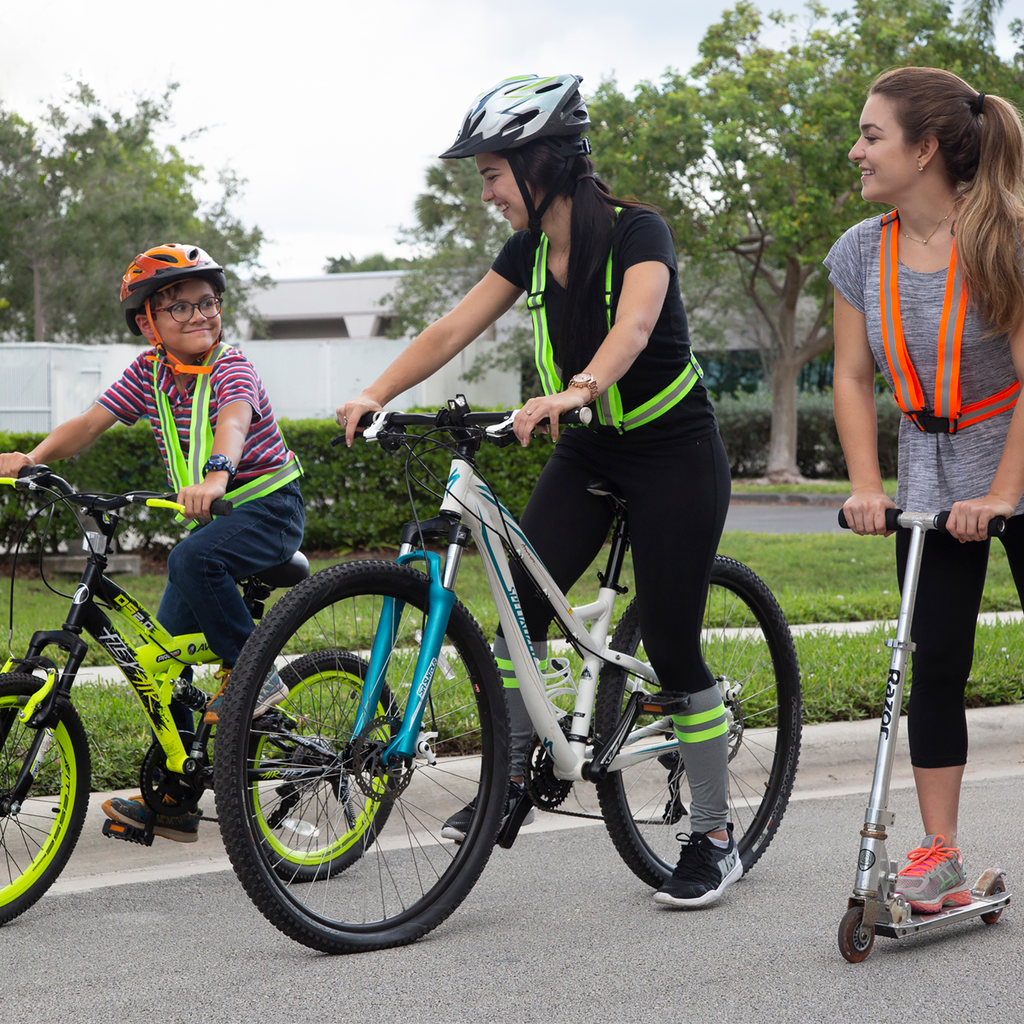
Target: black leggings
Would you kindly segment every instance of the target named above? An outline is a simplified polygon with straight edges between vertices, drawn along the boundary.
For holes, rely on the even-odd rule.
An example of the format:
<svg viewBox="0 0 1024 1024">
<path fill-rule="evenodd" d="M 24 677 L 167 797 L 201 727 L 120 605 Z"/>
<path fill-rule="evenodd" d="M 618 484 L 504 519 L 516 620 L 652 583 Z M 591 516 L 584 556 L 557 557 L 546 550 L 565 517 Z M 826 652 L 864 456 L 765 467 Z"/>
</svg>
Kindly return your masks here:
<svg viewBox="0 0 1024 1024">
<path fill-rule="evenodd" d="M 973 660 L 975 631 L 988 563 L 990 541 L 962 543 L 947 535 L 929 531 L 926 535 L 911 635 L 916 647 L 912 662 L 912 682 L 909 700 L 908 731 L 912 764 L 923 769 L 964 765 L 967 759 L 968 741 L 965 708 L 965 691 Z M 1009 520 L 1002 540 L 1019 596 L 1024 593 L 1024 516 L 1015 516 Z M 901 590 L 909 551 L 910 530 L 899 530 L 896 538 L 897 567 Z"/>
<path fill-rule="evenodd" d="M 571 429 L 563 435 L 539 478 L 520 522 L 525 534 L 562 591 L 566 593 L 592 563 L 606 539 L 614 516 L 606 499 L 587 493 L 587 483 L 598 477 L 616 484 L 628 503 L 630 535 L 641 628 L 647 656 L 665 690 L 697 692 L 715 684 L 701 654 L 700 633 L 712 565 L 728 509 L 731 486 L 728 459 L 718 432 L 699 441 L 654 443 L 644 446 L 584 429 Z M 514 578 L 531 638 L 544 640 L 551 617 L 550 608 L 536 594 L 531 584 L 514 568 Z"/>
</svg>

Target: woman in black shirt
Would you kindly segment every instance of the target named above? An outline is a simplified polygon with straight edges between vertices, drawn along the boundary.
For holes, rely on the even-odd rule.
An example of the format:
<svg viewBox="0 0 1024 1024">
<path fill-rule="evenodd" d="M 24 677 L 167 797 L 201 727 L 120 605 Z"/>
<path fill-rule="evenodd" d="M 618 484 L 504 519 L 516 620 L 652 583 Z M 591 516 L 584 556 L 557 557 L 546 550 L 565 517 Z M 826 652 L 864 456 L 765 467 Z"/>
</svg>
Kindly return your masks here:
<svg viewBox="0 0 1024 1024">
<path fill-rule="evenodd" d="M 515 434 L 525 446 L 538 423 L 547 417 L 556 445 L 520 521 L 524 532 L 560 587 L 567 591 L 589 566 L 607 537 L 613 515 L 606 501 L 587 492 L 587 484 L 597 476 L 611 481 L 628 501 L 637 597 L 646 652 L 666 693 L 690 695 L 685 713 L 673 716 L 691 789 L 690 832 L 674 874 L 655 895 L 656 902 L 676 908 L 708 905 L 744 872 L 728 820 L 727 725 L 722 697 L 701 655 L 700 632 L 712 564 L 727 512 L 730 489 L 728 462 L 690 344 L 670 231 L 660 216 L 635 202 L 614 198 L 595 174 L 584 132 L 590 122 L 574 75 L 508 78 L 476 99 L 467 114 L 459 137 L 442 158 L 475 157 L 483 182 L 482 201 L 493 203 L 515 231 L 485 276 L 452 311 L 425 329 L 378 379 L 336 414 L 351 446 L 359 419 L 439 369 L 528 293 L 535 334 L 535 355 L 545 392 L 528 400 L 515 420 Z M 510 671 L 504 638 L 497 636 L 494 651 L 505 678 L 512 726 L 512 801 L 519 795 L 533 729 Z M 536 654 L 543 660 L 550 615 L 529 586 L 517 587 Z M 559 433 L 559 416 L 588 404 L 596 407 L 594 426 Z M 447 820 L 441 834 L 460 841 L 473 810 L 469 808 Z"/>
</svg>

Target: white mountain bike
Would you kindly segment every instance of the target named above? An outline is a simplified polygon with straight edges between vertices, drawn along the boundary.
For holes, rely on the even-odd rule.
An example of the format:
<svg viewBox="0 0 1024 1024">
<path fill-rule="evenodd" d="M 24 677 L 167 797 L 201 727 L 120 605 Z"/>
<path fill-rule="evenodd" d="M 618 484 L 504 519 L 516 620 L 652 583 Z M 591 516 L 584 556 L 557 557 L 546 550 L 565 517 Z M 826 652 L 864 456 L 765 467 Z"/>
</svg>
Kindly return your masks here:
<svg viewBox="0 0 1024 1024">
<path fill-rule="evenodd" d="M 615 523 L 608 563 L 595 601 L 574 608 L 551 578 L 513 518 L 474 467 L 483 443 L 511 444 L 513 413 L 470 413 L 462 396 L 436 415 L 377 413 L 364 436 L 393 451 L 407 447 L 406 473 L 425 449 L 445 447 L 452 455 L 437 517 L 406 524 L 397 562 L 356 561 L 324 569 L 289 591 L 258 626 L 236 664 L 219 723 L 215 768 L 220 822 L 230 859 L 250 897 L 269 920 L 298 941 L 326 952 L 348 952 L 406 944 L 436 927 L 460 904 L 480 876 L 495 842 L 510 847 L 532 802 L 556 811 L 572 786 L 593 783 L 610 837 L 628 866 L 649 885 L 659 888 L 679 857 L 678 832 L 685 831 L 689 790 L 668 707 L 650 698 L 660 688 L 644 653 L 635 601 L 626 608 L 609 642 L 620 571 L 628 546 L 627 508 L 614 494 Z M 703 654 L 722 692 L 729 720 L 730 813 L 745 871 L 754 865 L 772 840 L 788 802 L 798 761 L 801 727 L 801 693 L 796 654 L 784 615 L 762 580 L 735 560 L 717 557 L 714 565 L 703 630 Z M 479 553 L 537 741 L 529 764 L 527 795 L 505 818 L 509 746 L 506 708 L 493 656 L 482 630 L 455 596 L 461 558 L 471 537 Z M 510 570 L 511 559 L 547 599 L 571 656 L 542 666 L 534 656 Z M 276 662 L 283 678 L 303 681 L 286 701 L 257 720 L 251 718 L 261 682 Z M 471 801 L 476 809 L 461 845 L 440 837 L 444 821 Z M 426 549 L 432 539 L 446 546 L 445 557 Z M 427 434 L 407 435 L 407 426 L 429 427 Z"/>
</svg>

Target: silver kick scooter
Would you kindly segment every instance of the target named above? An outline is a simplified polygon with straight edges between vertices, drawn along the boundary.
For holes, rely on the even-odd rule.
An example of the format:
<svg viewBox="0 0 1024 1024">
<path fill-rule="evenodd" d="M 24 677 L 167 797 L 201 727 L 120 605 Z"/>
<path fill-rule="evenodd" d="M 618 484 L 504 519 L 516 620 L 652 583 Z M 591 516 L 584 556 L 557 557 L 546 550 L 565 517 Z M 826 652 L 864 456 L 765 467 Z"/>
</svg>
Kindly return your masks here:
<svg viewBox="0 0 1024 1024">
<path fill-rule="evenodd" d="M 894 508 L 886 510 L 886 529 L 909 528 L 912 532 L 895 639 L 885 641 L 892 651 L 886 689 L 873 780 L 863 827 L 854 886 L 838 931 L 839 949 L 844 958 L 855 964 L 868 958 L 877 934 L 893 938 L 937 928 L 955 921 L 980 916 L 985 925 L 995 923 L 1012 898 L 1005 888 L 1005 870 L 990 867 L 981 874 L 971 891 L 972 900 L 968 905 L 945 908 L 934 914 L 914 913 L 902 895 L 895 892 L 898 865 L 888 859 L 885 843 L 896 816 L 887 807 L 906 671 L 914 646 L 910 634 L 926 530 L 944 530 L 948 513 L 906 513 Z M 989 537 L 1000 535 L 1006 523 L 1000 516 L 988 524 Z M 839 525 L 848 528 L 843 510 L 839 511 Z"/>
</svg>

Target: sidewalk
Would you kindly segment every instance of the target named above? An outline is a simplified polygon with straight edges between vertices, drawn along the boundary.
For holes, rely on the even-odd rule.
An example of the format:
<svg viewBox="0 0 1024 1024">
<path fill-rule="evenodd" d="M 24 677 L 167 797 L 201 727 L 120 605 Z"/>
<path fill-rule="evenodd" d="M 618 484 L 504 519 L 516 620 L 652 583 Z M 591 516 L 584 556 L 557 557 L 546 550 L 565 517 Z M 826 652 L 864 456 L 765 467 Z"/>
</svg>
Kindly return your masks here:
<svg viewBox="0 0 1024 1024">
<path fill-rule="evenodd" d="M 202 822 L 196 843 L 184 844 L 158 839 L 150 849 L 102 837 L 102 803 L 112 795 L 128 796 L 133 790 L 91 794 L 89 814 L 73 856 L 51 892 L 78 892 L 105 886 L 170 879 L 230 869 L 216 824 Z M 803 726 L 800 762 L 792 798 L 794 802 L 869 793 L 877 747 L 880 719 Z M 1024 704 L 992 708 L 974 709 L 967 711 L 971 743 L 965 783 L 1024 775 Z M 599 821 L 540 813 L 533 824 L 524 828 L 526 834 L 595 826 Z M 893 789 L 913 786 L 906 735 L 906 717 L 900 719 L 898 738 L 899 753 L 892 781 Z M 217 816 L 212 792 L 203 797 L 203 811 L 208 818 Z"/>
</svg>

